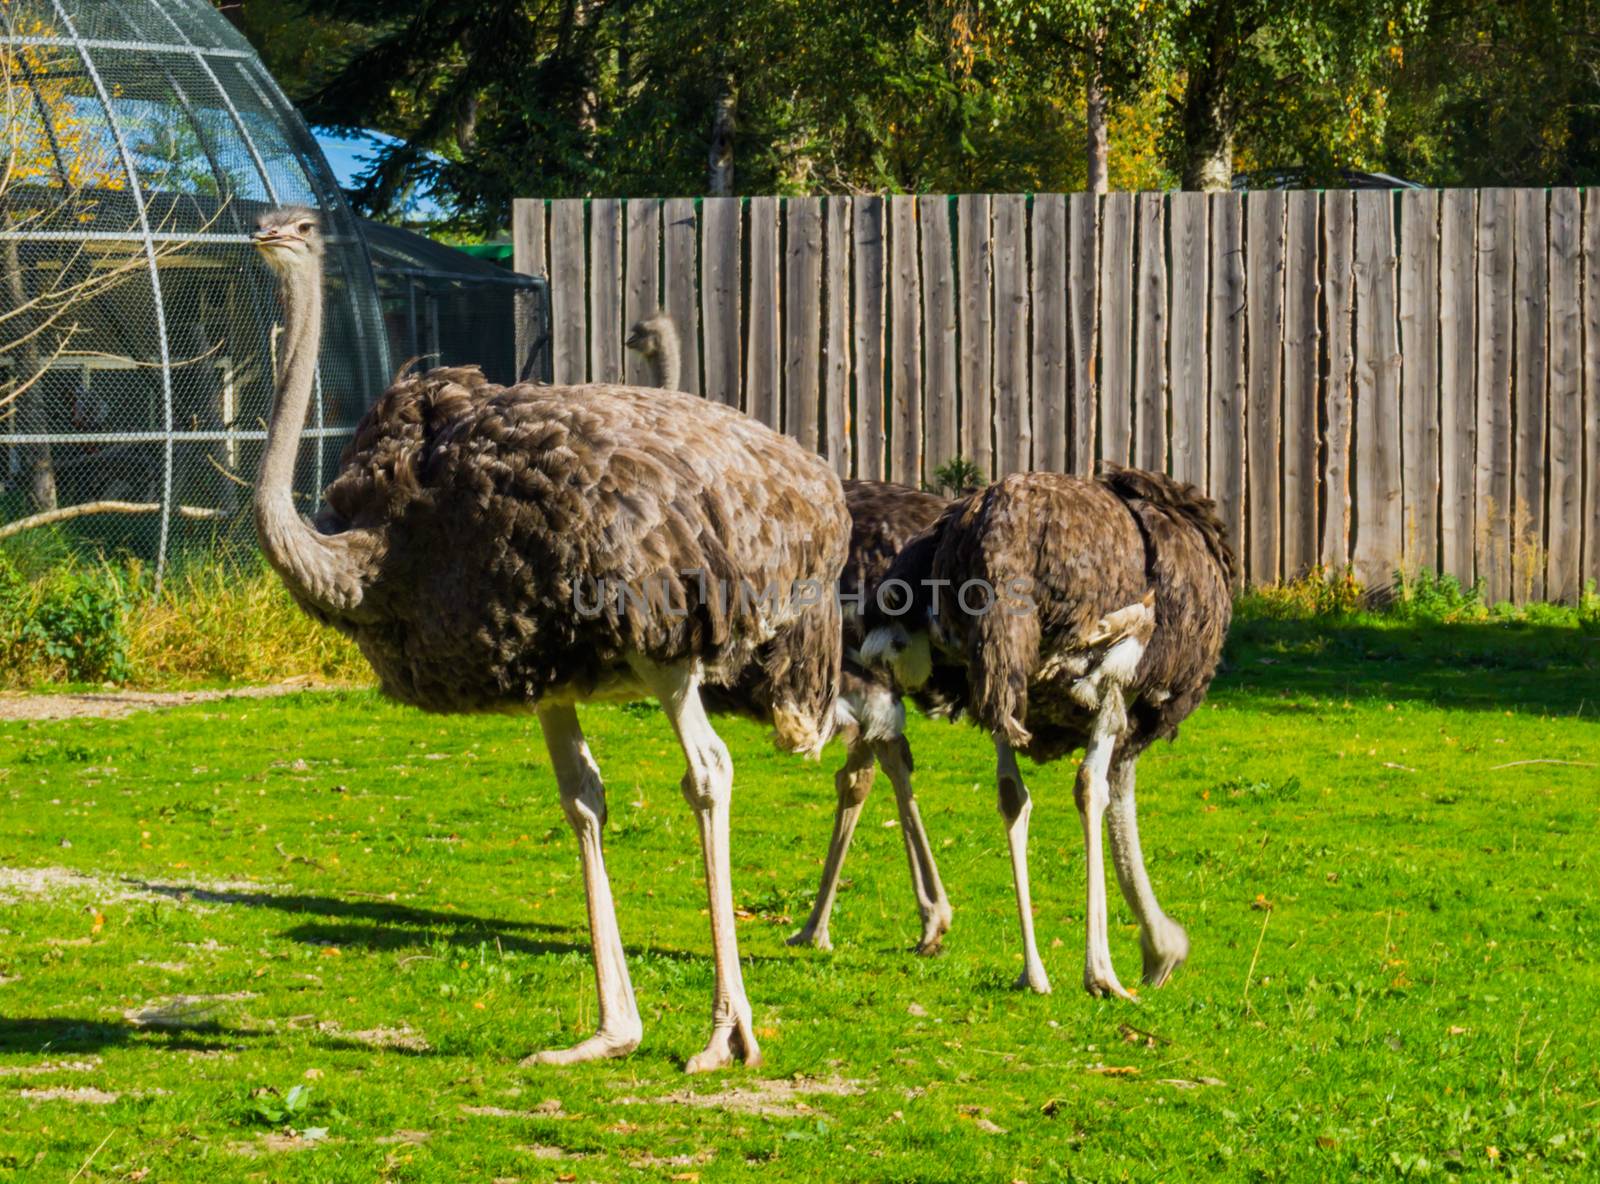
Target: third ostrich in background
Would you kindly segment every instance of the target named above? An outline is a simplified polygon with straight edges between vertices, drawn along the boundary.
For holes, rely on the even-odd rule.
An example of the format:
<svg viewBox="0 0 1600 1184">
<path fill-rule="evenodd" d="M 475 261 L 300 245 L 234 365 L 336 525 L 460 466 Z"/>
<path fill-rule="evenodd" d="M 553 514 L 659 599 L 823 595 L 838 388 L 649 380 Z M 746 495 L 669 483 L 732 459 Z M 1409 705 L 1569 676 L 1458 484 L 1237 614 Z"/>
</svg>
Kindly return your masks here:
<svg viewBox="0 0 1600 1184">
<path fill-rule="evenodd" d="M 1134 789 L 1136 758 L 1155 739 L 1175 737 L 1179 725 L 1200 703 L 1216 670 L 1231 614 L 1232 555 L 1212 502 L 1197 490 L 1161 475 L 1117 468 L 1093 479 L 1046 473 L 1016 474 L 948 508 L 932 528 L 901 550 L 887 574 L 915 591 L 900 615 L 869 604 L 864 659 L 889 664 L 907 689 L 937 683 L 953 669 L 958 708 L 991 734 L 996 750 L 998 795 L 1012 862 L 1025 959 L 1020 985 L 1050 990 L 1034 936 L 1027 866 L 1027 836 L 1031 799 L 1016 762 L 1017 751 L 1043 763 L 1084 747 L 1075 793 L 1083 828 L 1087 879 L 1084 986 L 1093 994 L 1127 996 L 1110 960 L 1101 824 L 1107 820 L 1117 881 L 1140 926 L 1144 982 L 1159 986 L 1188 955 L 1188 936 L 1159 906 L 1145 870 L 1137 829 Z"/>
<path fill-rule="evenodd" d="M 949 503 L 936 494 L 882 482 L 845 479 L 842 483 L 852 522 L 849 555 L 840 578 L 845 650 L 839 700 L 840 733 L 847 746 L 846 762 L 836 775 L 836 814 L 818 893 L 808 920 L 788 941 L 830 950 L 829 922 L 845 857 L 879 765 L 893 785 L 922 931 L 915 949 L 920 953 L 935 953 L 951 923 L 951 910 L 912 789 L 913 756 L 905 736 L 905 708 L 888 672 L 867 669 L 852 658 L 863 639 L 859 607 L 874 598 L 894 556 L 905 543 L 931 525 Z M 680 372 L 680 335 L 670 315 L 659 311 L 633 325 L 626 342 L 651 365 L 658 387 L 677 390 Z M 917 704 L 931 714 L 939 714 L 948 698 L 937 683 L 920 691 Z"/>
</svg>

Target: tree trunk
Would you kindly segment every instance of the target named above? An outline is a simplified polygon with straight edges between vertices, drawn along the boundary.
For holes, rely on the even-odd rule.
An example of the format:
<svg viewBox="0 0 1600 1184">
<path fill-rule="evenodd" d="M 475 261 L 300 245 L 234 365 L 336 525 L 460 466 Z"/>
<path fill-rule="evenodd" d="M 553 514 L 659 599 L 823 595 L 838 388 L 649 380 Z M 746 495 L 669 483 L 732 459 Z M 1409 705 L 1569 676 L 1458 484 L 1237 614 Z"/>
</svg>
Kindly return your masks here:
<svg viewBox="0 0 1600 1184">
<path fill-rule="evenodd" d="M 12 389 L 33 382 L 17 399 L 15 409 L 17 430 L 25 434 L 47 434 L 50 429 L 47 404 L 48 384 L 39 378 L 45 364 L 34 329 L 36 317 L 29 315 L 17 318 L 10 345 L 0 344 L 0 352 L 12 353 Z M 37 512 L 49 512 L 58 508 L 58 492 L 51 447 L 47 442 L 18 446 L 30 508 Z M 8 238 L 4 244 L 4 270 L 8 295 L 13 309 L 25 309 L 30 300 L 17 242 Z M 4 397 L 5 389 L 0 387 L 0 397 Z"/>
<path fill-rule="evenodd" d="M 1092 40 L 1085 92 L 1085 106 L 1087 137 L 1087 191 L 1094 194 L 1105 194 L 1108 189 L 1108 157 L 1107 102 L 1103 87 L 1101 58 L 1106 30 L 1102 27 L 1096 30 Z"/>
<path fill-rule="evenodd" d="M 1190 65 L 1182 106 L 1183 162 L 1182 187 L 1187 190 L 1225 191 L 1231 188 L 1236 113 L 1231 85 L 1233 69 L 1237 58 L 1231 4 L 1223 3 L 1211 14 L 1203 56 Z"/>
<path fill-rule="evenodd" d="M 711 196 L 732 196 L 735 191 L 734 151 L 734 137 L 736 129 L 737 90 L 732 78 L 727 78 L 724 82 L 715 104 L 709 153 L 708 192 Z"/>
</svg>

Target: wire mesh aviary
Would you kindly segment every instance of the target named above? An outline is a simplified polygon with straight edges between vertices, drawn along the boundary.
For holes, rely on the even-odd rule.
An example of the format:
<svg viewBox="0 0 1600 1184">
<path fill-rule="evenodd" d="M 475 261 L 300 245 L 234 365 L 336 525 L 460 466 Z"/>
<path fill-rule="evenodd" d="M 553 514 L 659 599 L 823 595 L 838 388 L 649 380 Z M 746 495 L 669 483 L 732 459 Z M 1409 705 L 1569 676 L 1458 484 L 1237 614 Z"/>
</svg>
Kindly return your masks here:
<svg viewBox="0 0 1600 1184">
<path fill-rule="evenodd" d="M 335 464 L 344 437 L 390 374 L 390 359 L 366 244 L 315 142 L 248 44 L 205 0 L 0 0 L 0 89 L 4 96 L 0 173 L 0 538 L 15 546 L 49 526 L 86 551 L 140 556 L 162 570 L 176 555 L 204 548 L 244 549 L 255 545 L 247 498 L 271 404 L 277 302 L 270 279 L 253 256 L 249 235 L 262 209 L 290 203 L 319 208 L 328 240 L 327 320 L 320 376 L 295 485 L 309 505 Z"/>
</svg>

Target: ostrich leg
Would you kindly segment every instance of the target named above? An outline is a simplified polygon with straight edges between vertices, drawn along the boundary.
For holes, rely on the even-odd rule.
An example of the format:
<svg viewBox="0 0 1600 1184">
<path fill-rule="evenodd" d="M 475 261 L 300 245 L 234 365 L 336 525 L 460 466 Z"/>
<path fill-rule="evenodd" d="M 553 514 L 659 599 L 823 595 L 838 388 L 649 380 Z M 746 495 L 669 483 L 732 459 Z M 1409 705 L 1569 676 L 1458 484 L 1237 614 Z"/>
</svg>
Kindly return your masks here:
<svg viewBox="0 0 1600 1184">
<path fill-rule="evenodd" d="M 1113 995 L 1131 999 L 1132 995 L 1121 986 L 1113 969 L 1109 947 L 1107 902 L 1103 849 L 1102 820 L 1109 804 L 1110 794 L 1107 772 L 1124 719 L 1120 688 L 1112 687 L 1098 713 L 1076 779 L 1075 794 L 1083 828 L 1085 851 L 1086 900 L 1086 942 L 1084 988 L 1095 996 Z"/>
<path fill-rule="evenodd" d="M 1024 968 L 1015 984 L 1017 988 L 1027 987 L 1040 994 L 1050 993 L 1051 987 L 1039 955 L 1034 929 L 1027 857 L 1028 829 L 1031 812 L 1031 796 L 1023 780 L 1011 745 L 997 732 L 994 737 L 997 758 L 998 808 L 1005 822 L 1023 945 Z"/>
<path fill-rule="evenodd" d="M 811 913 L 803 927 L 786 941 L 790 946 L 811 945 L 822 950 L 831 950 L 829 923 L 844 859 L 865 802 L 875 778 L 873 743 L 859 737 L 849 746 L 846 762 L 836 774 L 837 804 L 833 827 L 821 880 Z"/>
<path fill-rule="evenodd" d="M 711 726 L 698 691 L 699 676 L 687 665 L 667 669 L 640 665 L 637 669 L 656 694 L 684 750 L 688 767 L 680 786 L 695 815 L 702 843 L 711 925 L 715 978 L 711 1036 L 706 1049 L 690 1058 L 685 1067 L 690 1074 L 725 1067 L 737 1060 L 754 1067 L 761 1059 L 738 957 L 730 866 L 729 814 L 732 784 L 732 766 L 728 750 Z"/>
<path fill-rule="evenodd" d="M 892 739 L 874 742 L 874 752 L 894 787 L 901 828 L 923 931 L 915 950 L 924 955 L 936 953 L 951 924 L 951 908 L 937 870 L 928 836 L 922 822 L 911 784 L 912 762 L 910 747 L 904 736 L 897 736 Z"/>
<path fill-rule="evenodd" d="M 1112 859 L 1124 898 L 1138 919 L 1143 960 L 1143 982 L 1159 988 L 1188 956 L 1189 944 L 1184 928 L 1164 913 L 1156 899 L 1144 864 L 1137 825 L 1135 798 L 1136 758 L 1119 755 L 1112 763 L 1109 776 L 1110 794 L 1107 824 L 1111 842 Z"/>
<path fill-rule="evenodd" d="M 563 1064 L 624 1055 L 636 1048 L 642 1035 L 642 1026 L 628 973 L 603 856 L 601 836 L 606 817 L 604 789 L 598 769 L 588 749 L 573 706 L 565 705 L 540 709 L 541 726 L 558 781 L 564 811 L 578 839 L 586 895 L 598 998 L 599 1022 L 598 1033 L 569 1049 L 541 1051 L 525 1059 L 523 1064 Z"/>
</svg>

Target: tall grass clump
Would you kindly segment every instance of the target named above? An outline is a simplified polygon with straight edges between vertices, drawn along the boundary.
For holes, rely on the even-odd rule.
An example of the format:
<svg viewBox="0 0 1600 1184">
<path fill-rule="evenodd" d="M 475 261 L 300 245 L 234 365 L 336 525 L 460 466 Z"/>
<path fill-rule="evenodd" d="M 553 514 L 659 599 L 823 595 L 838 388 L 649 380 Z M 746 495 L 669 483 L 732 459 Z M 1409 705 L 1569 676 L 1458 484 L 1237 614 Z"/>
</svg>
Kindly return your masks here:
<svg viewBox="0 0 1600 1184">
<path fill-rule="evenodd" d="M 1367 590 L 1355 577 L 1351 568 L 1335 569 L 1317 566 L 1299 578 L 1281 583 L 1252 588 L 1238 594 L 1235 600 L 1235 615 L 1244 619 L 1290 620 L 1332 620 L 1354 616 L 1366 609 L 1369 599 Z"/>
<path fill-rule="evenodd" d="M 244 682 L 272 682 L 297 677 L 340 683 L 370 682 L 370 671 L 351 642 L 305 615 L 262 561 L 199 560 L 169 572 L 158 592 L 150 568 L 136 560 L 117 562 L 67 555 L 41 566 L 33 552 L 0 554 L 0 689 L 25 689 L 56 684 L 106 683 L 146 687 Z"/>
<path fill-rule="evenodd" d="M 335 631 L 314 621 L 296 606 L 279 578 L 259 559 L 248 562 L 213 561 L 192 563 L 168 574 L 159 593 L 150 592 L 128 624 L 133 680 L 151 685 L 197 682 L 269 682 L 297 676 L 332 682 L 370 682 L 370 670 L 353 643 Z"/>
</svg>

